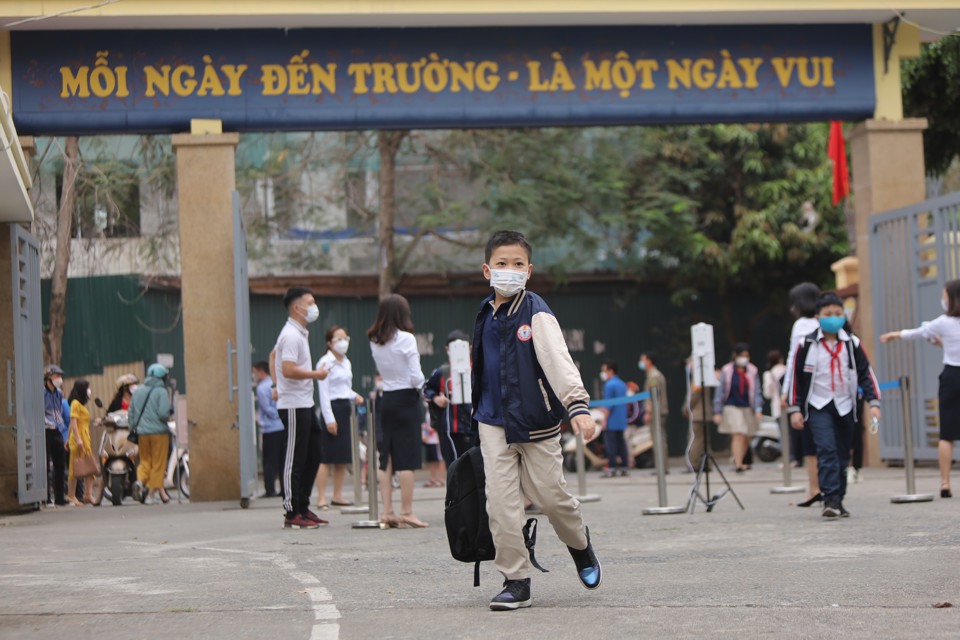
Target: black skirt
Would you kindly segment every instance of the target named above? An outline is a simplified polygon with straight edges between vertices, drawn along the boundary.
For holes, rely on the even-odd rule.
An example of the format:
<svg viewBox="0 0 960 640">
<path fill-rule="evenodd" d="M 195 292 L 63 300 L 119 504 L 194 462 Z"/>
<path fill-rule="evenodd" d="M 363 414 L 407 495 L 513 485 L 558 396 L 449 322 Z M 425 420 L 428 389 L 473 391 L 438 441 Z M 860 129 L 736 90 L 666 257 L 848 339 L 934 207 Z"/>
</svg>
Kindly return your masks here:
<svg viewBox="0 0 960 640">
<path fill-rule="evenodd" d="M 421 394 L 416 388 L 384 392 L 381 400 L 383 437 L 380 450 L 380 470 L 386 470 L 388 460 L 392 462 L 394 471 L 416 470 L 422 467 L 421 414 Z"/>
<path fill-rule="evenodd" d="M 960 440 L 960 367 L 945 365 L 940 377 L 939 395 L 940 440 L 955 441 Z"/>
<path fill-rule="evenodd" d="M 321 433 L 320 443 L 321 449 L 321 464 L 352 464 L 352 444 L 350 434 L 350 419 L 352 411 L 352 402 L 347 399 L 336 399 L 331 401 L 331 406 L 337 426 L 337 435 L 332 435 L 327 429 L 324 423 Z"/>
</svg>

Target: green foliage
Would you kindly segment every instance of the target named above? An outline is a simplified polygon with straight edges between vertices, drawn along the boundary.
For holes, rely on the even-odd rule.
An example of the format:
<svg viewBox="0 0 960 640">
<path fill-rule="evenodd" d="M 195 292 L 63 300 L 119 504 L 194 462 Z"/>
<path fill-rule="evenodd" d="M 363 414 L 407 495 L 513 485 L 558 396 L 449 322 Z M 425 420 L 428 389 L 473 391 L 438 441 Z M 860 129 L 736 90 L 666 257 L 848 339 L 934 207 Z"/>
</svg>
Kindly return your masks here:
<svg viewBox="0 0 960 640">
<path fill-rule="evenodd" d="M 923 117 L 928 119 L 928 127 L 924 134 L 924 148 L 926 171 L 934 175 L 942 175 L 949 169 L 952 162 L 960 152 L 960 38 L 955 36 L 944 38 L 934 43 L 924 45 L 920 57 L 903 63 L 903 99 L 905 116 L 914 117 Z"/>
</svg>

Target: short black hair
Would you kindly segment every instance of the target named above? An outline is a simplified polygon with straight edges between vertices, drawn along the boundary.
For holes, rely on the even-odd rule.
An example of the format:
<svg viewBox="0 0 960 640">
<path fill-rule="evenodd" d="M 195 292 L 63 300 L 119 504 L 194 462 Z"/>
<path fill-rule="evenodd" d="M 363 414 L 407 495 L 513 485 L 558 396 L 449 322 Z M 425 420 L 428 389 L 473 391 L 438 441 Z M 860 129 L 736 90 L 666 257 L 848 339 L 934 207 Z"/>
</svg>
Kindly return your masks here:
<svg viewBox="0 0 960 640">
<path fill-rule="evenodd" d="M 652 351 L 646 351 L 641 353 L 641 357 L 646 357 L 655 367 L 658 361 L 658 357 L 656 353 Z"/>
<path fill-rule="evenodd" d="M 771 368 L 777 364 L 782 363 L 784 358 L 781 351 L 775 349 L 768 352 L 767 357 L 767 365 Z"/>
<path fill-rule="evenodd" d="M 265 361 L 258 361 L 253 364 L 252 367 L 257 370 L 265 373 L 269 374 L 269 364 Z"/>
<path fill-rule="evenodd" d="M 734 347 L 733 351 L 734 355 L 738 355 L 742 353 L 750 351 L 750 345 L 745 342 L 738 342 Z"/>
<path fill-rule="evenodd" d="M 304 287 L 290 287 L 287 291 L 283 298 L 283 304 L 285 308 L 289 310 L 290 306 L 297 300 L 305 295 L 309 294 L 312 295 L 312 291 L 308 288 Z"/>
<path fill-rule="evenodd" d="M 468 335 L 464 332 L 460 330 L 454 330 L 449 333 L 446 342 L 447 346 L 452 342 L 459 340 L 465 341 L 469 343 L 470 339 Z"/>
<path fill-rule="evenodd" d="M 818 310 L 817 303 L 821 293 L 820 289 L 816 284 L 809 282 L 805 282 L 797 285 L 792 288 L 789 293 L 790 305 L 791 312 L 796 316 L 809 318 L 815 316 Z"/>
<path fill-rule="evenodd" d="M 618 365 L 616 361 L 612 359 L 608 359 L 602 363 L 607 369 L 614 372 L 615 374 L 618 373 Z"/>
<path fill-rule="evenodd" d="M 523 234 L 519 232 L 506 230 L 501 230 L 493 233 L 486 244 L 485 253 L 485 262 L 489 263 L 491 257 L 494 250 L 503 246 L 520 245 L 525 251 L 527 255 L 528 261 L 532 261 L 532 247 Z"/>
<path fill-rule="evenodd" d="M 836 293 L 831 292 L 821 295 L 817 301 L 816 309 L 818 314 L 824 307 L 836 305 L 842 307 L 844 306 L 841 298 Z"/>
</svg>

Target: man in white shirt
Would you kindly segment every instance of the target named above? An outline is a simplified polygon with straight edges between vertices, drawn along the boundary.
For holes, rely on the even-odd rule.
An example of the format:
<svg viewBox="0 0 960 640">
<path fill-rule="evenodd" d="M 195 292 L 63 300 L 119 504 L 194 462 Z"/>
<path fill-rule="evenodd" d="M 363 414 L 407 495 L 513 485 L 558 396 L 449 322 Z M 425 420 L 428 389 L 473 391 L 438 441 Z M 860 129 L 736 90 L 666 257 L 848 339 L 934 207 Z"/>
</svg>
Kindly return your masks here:
<svg viewBox="0 0 960 640">
<path fill-rule="evenodd" d="M 271 371 L 275 376 L 277 388 L 277 408 L 288 435 L 283 474 L 285 520 L 284 528 L 312 529 L 329 524 L 308 509 L 310 496 L 320 460 L 319 452 L 320 426 L 314 411 L 313 380 L 322 380 L 328 375 L 325 369 L 313 370 L 306 325 L 318 319 L 319 311 L 312 293 L 304 287 L 293 287 L 287 291 L 283 299 L 289 318 L 280 333 L 271 356 Z"/>
</svg>

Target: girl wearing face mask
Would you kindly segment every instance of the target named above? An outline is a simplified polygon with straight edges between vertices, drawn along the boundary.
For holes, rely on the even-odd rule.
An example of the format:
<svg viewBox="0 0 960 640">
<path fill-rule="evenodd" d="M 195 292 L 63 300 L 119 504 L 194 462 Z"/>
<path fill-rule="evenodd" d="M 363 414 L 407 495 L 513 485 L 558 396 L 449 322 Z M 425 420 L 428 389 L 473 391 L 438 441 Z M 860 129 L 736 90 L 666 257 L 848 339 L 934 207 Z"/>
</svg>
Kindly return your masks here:
<svg viewBox="0 0 960 640">
<path fill-rule="evenodd" d="M 889 332 L 881 336 L 881 343 L 887 343 L 896 339 L 912 339 L 923 338 L 943 346 L 943 367 L 939 383 L 939 402 L 940 438 L 938 448 L 941 483 L 940 495 L 943 499 L 952 497 L 949 473 L 953 456 L 953 442 L 960 439 L 960 280 L 954 280 L 947 283 L 942 293 L 941 302 L 944 314 L 929 322 L 924 322 L 920 328 Z"/>
<path fill-rule="evenodd" d="M 762 389 L 758 379 L 758 369 L 750 361 L 749 345 L 740 342 L 734 349 L 733 359 L 721 369 L 719 388 L 714 398 L 714 421 L 719 427 L 719 432 L 732 435 L 731 447 L 734 459 L 736 473 L 742 473 L 750 468 L 743 463 L 751 438 L 757 432 L 762 411 Z"/>
<path fill-rule="evenodd" d="M 129 405 L 133 392 L 136 390 L 139 380 L 136 375 L 127 373 L 121 376 L 116 380 L 117 388 L 115 395 L 108 406 L 107 413 L 118 411 L 128 411 Z"/>
<path fill-rule="evenodd" d="M 326 511 L 329 507 L 326 498 L 326 487 L 331 468 L 333 469 L 333 494 L 331 504 L 335 506 L 352 506 L 353 502 L 345 500 L 342 494 L 346 469 L 352 462 L 352 445 L 350 433 L 350 420 L 354 404 L 363 404 L 363 398 L 352 389 L 353 376 L 351 362 L 346 356 L 350 343 L 350 339 L 345 329 L 336 325 L 329 328 L 325 335 L 328 351 L 317 361 L 316 370 L 324 369 L 329 372 L 326 378 L 317 382 L 324 427 L 321 431 L 321 462 L 316 481 L 319 508 Z"/>
</svg>

